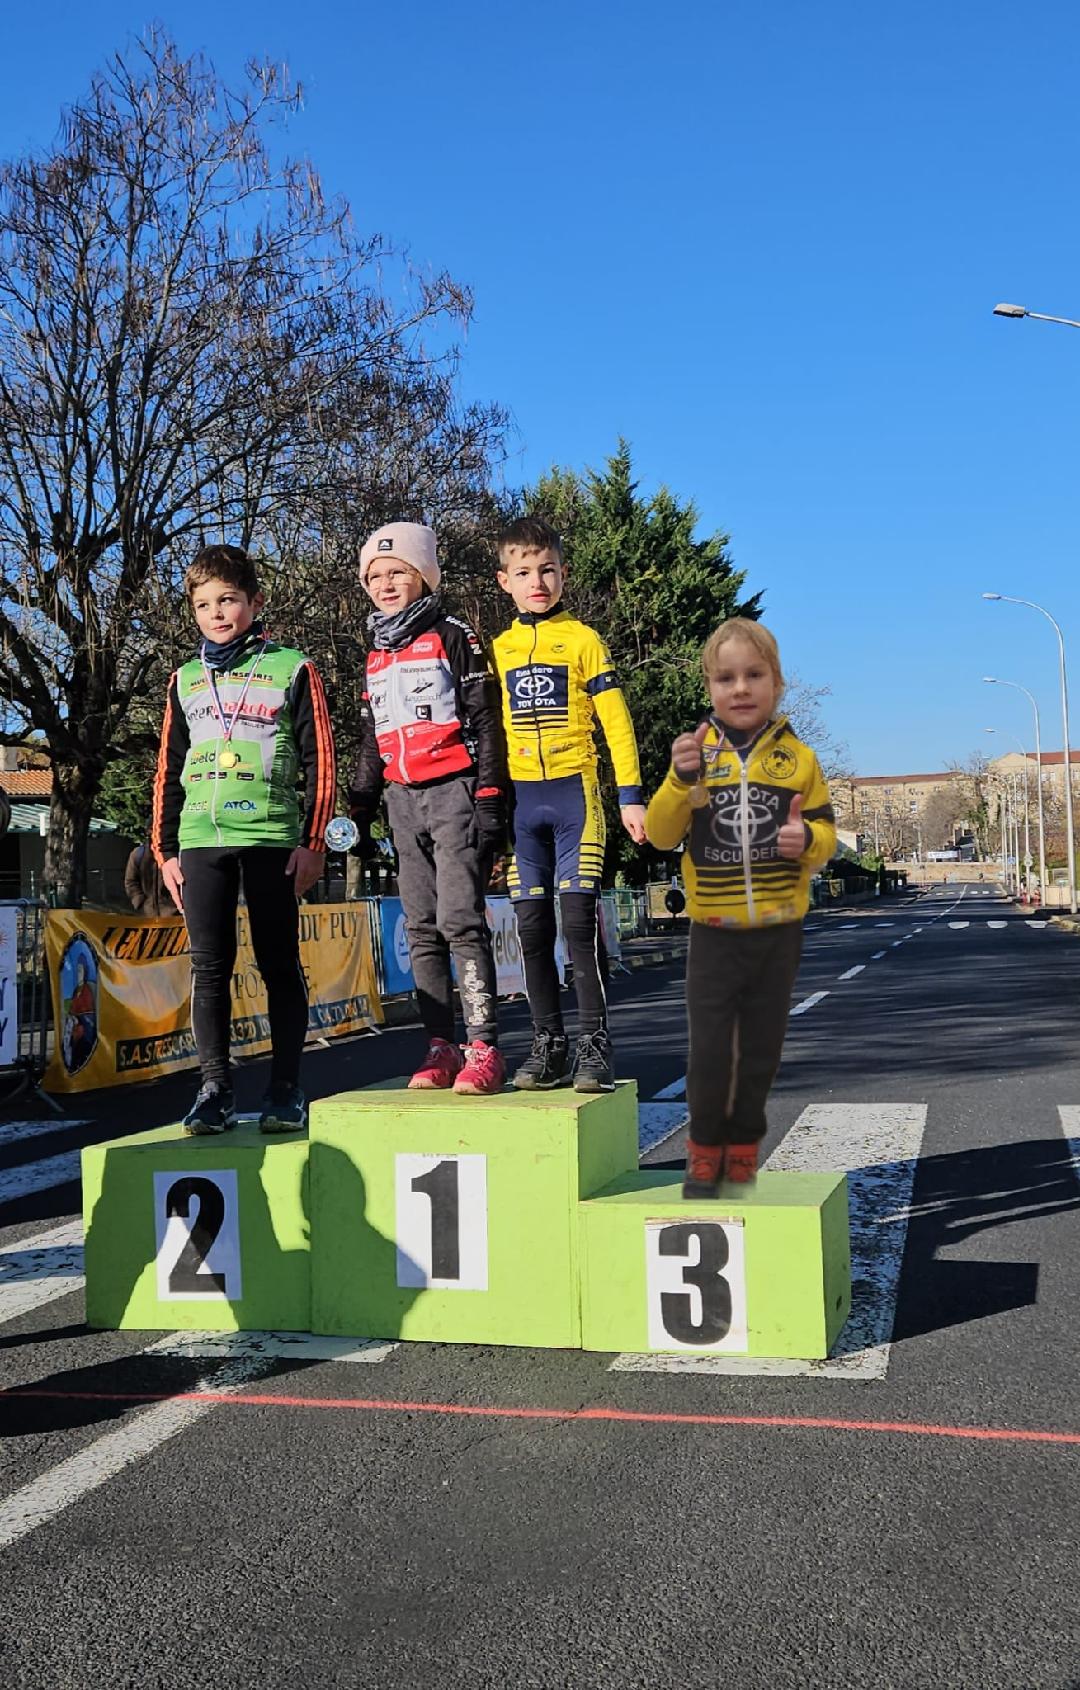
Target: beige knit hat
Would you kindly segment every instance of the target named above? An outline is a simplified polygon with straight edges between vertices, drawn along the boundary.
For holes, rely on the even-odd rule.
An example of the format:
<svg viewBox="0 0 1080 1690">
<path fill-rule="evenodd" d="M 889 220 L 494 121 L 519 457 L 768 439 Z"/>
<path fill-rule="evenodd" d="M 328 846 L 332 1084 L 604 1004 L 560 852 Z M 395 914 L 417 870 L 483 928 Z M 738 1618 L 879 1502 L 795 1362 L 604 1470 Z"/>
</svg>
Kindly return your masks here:
<svg viewBox="0 0 1080 1690">
<path fill-rule="evenodd" d="M 417 523 L 401 521 L 385 525 L 372 534 L 363 546 L 360 556 L 360 580 L 366 588 L 368 570 L 377 557 L 389 557 L 415 568 L 431 591 L 436 591 L 442 576 L 437 559 L 437 545 L 435 532 L 431 528 Z"/>
</svg>

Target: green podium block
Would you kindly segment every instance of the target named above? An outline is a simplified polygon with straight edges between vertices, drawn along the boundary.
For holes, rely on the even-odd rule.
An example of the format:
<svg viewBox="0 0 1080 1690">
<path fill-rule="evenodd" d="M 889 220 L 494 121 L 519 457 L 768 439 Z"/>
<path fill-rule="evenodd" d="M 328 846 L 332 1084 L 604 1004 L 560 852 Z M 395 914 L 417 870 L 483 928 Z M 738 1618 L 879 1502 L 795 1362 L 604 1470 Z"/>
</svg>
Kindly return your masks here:
<svg viewBox="0 0 1080 1690">
<path fill-rule="evenodd" d="M 312 1329 L 322 1334 L 547 1347 L 578 1347 L 580 1339 L 578 1200 L 638 1164 L 635 1084 L 621 1082 L 613 1093 L 585 1096 L 568 1089 L 473 1099 L 435 1091 L 408 1091 L 403 1083 L 395 1089 L 368 1089 L 315 1102 L 311 1107 Z"/>
<path fill-rule="evenodd" d="M 85 1148 L 82 1152 L 87 1324 L 98 1328 L 154 1330 L 310 1330 L 310 1262 L 307 1213 L 307 1136 L 270 1138 L 244 1123 L 220 1136 L 189 1138 L 176 1125 Z"/>
<path fill-rule="evenodd" d="M 762 1173 L 752 1187 L 722 1187 L 718 1200 L 688 1202 L 681 1198 L 681 1173 L 644 1170 L 624 1175 L 580 1205 L 582 1272 L 582 1349 L 744 1355 L 808 1359 L 825 1358 L 850 1313 L 850 1244 L 846 1177 L 842 1174 Z"/>
</svg>

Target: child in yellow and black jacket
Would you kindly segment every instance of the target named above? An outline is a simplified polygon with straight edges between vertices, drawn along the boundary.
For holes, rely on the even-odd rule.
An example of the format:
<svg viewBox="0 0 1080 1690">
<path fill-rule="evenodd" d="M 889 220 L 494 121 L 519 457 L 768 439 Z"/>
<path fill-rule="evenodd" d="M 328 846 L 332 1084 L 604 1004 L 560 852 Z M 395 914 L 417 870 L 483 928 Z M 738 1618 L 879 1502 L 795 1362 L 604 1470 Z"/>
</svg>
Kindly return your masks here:
<svg viewBox="0 0 1080 1690">
<path fill-rule="evenodd" d="M 793 985 L 800 958 L 811 874 L 835 853 L 836 831 L 828 787 L 813 750 L 798 739 L 785 717 L 775 714 L 784 685 L 776 640 L 761 624 L 735 617 L 720 625 L 707 642 L 701 657 L 713 711 L 694 733 L 681 734 L 672 745 L 672 768 L 645 814 L 648 838 L 659 850 L 671 851 L 686 838 L 682 867 L 691 924 L 686 987 L 689 1029 L 687 1096 L 690 1117 L 684 1197 L 716 1197 L 721 1179 L 744 1184 L 756 1176 L 758 1146 L 766 1131 L 765 1105 L 780 1059 Z"/>
<path fill-rule="evenodd" d="M 578 1036 L 571 1076 L 576 1091 L 596 1092 L 614 1089 L 613 1059 L 598 957 L 598 908 L 605 848 L 605 825 L 594 730 L 600 726 L 612 757 L 622 824 L 637 845 L 645 842 L 645 812 L 633 722 L 608 649 L 597 631 L 569 614 L 562 605 L 564 566 L 560 535 L 539 517 L 524 517 L 508 525 L 499 536 L 499 584 L 513 599 L 517 613 L 511 627 L 494 640 L 492 651 L 500 683 L 509 768 L 514 794 L 514 855 L 507 880 L 514 907 L 533 1027 L 533 1049 L 512 1078 L 519 1089 L 547 1089 L 565 1083 L 570 1063 L 560 1004 L 556 958 L 556 895 L 573 970 L 578 1009 Z"/>
</svg>

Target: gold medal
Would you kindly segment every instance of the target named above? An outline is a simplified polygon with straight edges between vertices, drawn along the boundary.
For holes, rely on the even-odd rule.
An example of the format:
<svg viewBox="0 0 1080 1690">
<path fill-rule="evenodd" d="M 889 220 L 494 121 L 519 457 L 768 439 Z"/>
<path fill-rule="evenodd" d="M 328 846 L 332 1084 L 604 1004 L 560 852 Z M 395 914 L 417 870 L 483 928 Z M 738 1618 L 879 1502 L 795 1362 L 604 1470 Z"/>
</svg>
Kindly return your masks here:
<svg viewBox="0 0 1080 1690">
<path fill-rule="evenodd" d="M 240 761 L 239 755 L 233 750 L 227 748 L 219 753 L 218 762 L 221 767 L 228 769 L 235 767 Z"/>
<path fill-rule="evenodd" d="M 689 793 L 689 805 L 694 809 L 702 808 L 709 804 L 710 800 L 709 788 L 701 782 L 692 787 Z"/>
</svg>

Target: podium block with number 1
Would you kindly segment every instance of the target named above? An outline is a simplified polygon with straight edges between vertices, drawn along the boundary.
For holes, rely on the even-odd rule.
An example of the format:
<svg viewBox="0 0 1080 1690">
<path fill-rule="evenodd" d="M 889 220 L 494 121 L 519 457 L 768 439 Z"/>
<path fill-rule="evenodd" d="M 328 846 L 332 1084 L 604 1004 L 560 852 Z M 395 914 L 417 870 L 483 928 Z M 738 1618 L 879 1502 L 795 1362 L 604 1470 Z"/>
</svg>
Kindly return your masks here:
<svg viewBox="0 0 1080 1690">
<path fill-rule="evenodd" d="M 580 1342 L 578 1201 L 637 1165 L 637 1106 L 635 1085 L 625 1081 L 612 1093 L 585 1097 L 565 1088 L 547 1092 L 510 1092 L 476 1100 L 443 1092 L 372 1088 L 319 1101 L 311 1107 L 312 1328 L 324 1334 L 575 1348 Z"/>
</svg>

